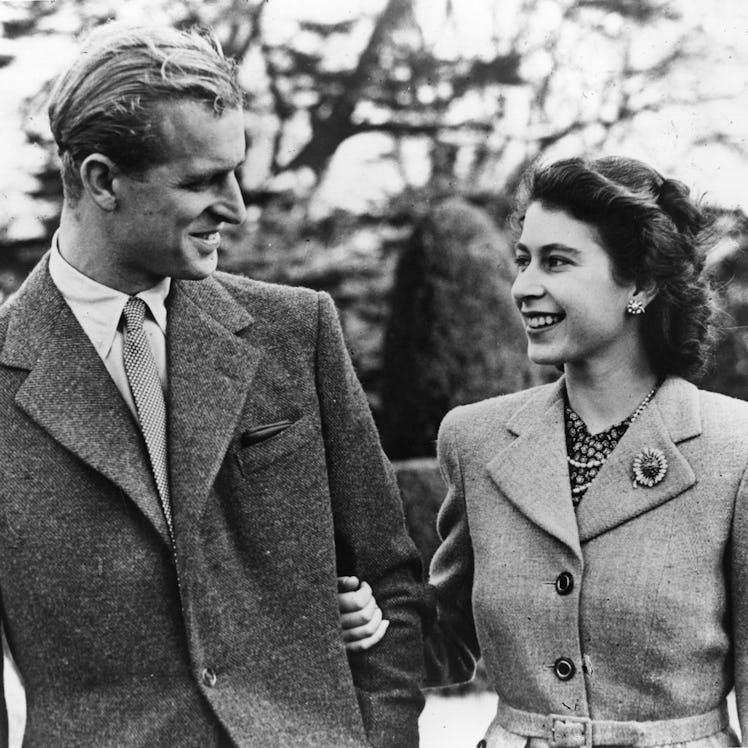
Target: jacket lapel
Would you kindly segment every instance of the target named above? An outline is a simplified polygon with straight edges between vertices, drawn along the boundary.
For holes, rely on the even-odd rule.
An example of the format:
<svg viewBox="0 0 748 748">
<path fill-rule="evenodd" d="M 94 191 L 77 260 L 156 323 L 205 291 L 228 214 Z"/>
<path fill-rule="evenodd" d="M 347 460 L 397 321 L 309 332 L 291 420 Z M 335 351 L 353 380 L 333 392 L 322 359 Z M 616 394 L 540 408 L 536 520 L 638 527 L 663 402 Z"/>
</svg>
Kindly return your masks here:
<svg viewBox="0 0 748 748">
<path fill-rule="evenodd" d="M 552 386 L 541 390 L 508 421 L 506 428 L 516 438 L 487 464 L 487 470 L 501 491 L 528 519 L 565 544 L 580 558 L 582 554 L 569 485 L 563 415 L 563 377 Z"/>
<path fill-rule="evenodd" d="M 0 365 L 28 370 L 29 374 L 16 393 L 16 404 L 54 439 L 96 471 L 110 480 L 132 499 L 166 541 L 167 531 L 139 429 L 100 358 L 50 278 L 46 260 L 32 272 L 12 306 L 6 339 L 0 357 Z"/>
<path fill-rule="evenodd" d="M 696 479 L 693 469 L 679 450 L 677 444 L 701 434 L 697 388 L 684 380 L 672 378 L 665 381 L 648 407 L 629 428 L 590 486 L 577 510 L 577 518 L 581 542 L 589 540 L 677 496 L 694 484 Z M 667 471 L 662 481 L 652 487 L 635 486 L 633 480 L 633 460 L 646 448 L 658 449 L 667 459 Z"/>
<path fill-rule="evenodd" d="M 170 479 L 176 528 L 188 526 L 199 520 L 206 498 L 221 465 L 243 408 L 249 387 L 260 358 L 260 352 L 237 334 L 252 324 L 252 316 L 213 278 L 198 282 L 174 281 L 168 302 L 169 308 L 167 347 L 169 366 L 169 398 L 168 407 Z"/>
</svg>

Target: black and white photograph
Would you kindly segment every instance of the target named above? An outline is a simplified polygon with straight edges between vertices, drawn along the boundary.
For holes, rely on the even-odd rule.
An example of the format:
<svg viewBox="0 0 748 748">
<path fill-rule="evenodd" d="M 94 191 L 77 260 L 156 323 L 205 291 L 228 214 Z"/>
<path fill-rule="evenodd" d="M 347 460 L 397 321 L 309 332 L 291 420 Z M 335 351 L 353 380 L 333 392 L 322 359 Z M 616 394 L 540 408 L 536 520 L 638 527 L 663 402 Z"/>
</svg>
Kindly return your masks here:
<svg viewBox="0 0 748 748">
<path fill-rule="evenodd" d="M 0 0 L 0 627 L 3 649 L 1 745 L 10 748 L 365 748 L 582 748 L 590 745 L 701 748 L 748 745 L 748 4 L 736 0 Z"/>
</svg>

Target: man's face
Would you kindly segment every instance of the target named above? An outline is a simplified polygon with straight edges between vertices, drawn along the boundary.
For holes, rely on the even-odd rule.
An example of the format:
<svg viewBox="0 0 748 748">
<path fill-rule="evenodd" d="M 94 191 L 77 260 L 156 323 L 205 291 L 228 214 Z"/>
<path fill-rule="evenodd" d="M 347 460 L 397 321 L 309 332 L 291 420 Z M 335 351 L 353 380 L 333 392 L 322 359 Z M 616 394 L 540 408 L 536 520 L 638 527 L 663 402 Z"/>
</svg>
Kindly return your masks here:
<svg viewBox="0 0 748 748">
<path fill-rule="evenodd" d="M 245 157 L 244 117 L 240 109 L 231 109 L 218 116 L 198 101 L 163 104 L 162 134 L 164 147 L 164 161 L 137 175 L 116 174 L 113 182 L 118 204 L 111 216 L 112 242 L 106 251 L 114 286 L 131 294 L 153 285 L 166 276 L 183 279 L 201 279 L 210 275 L 216 268 L 221 229 L 224 223 L 237 224 L 245 218 L 245 209 L 235 174 Z"/>
</svg>

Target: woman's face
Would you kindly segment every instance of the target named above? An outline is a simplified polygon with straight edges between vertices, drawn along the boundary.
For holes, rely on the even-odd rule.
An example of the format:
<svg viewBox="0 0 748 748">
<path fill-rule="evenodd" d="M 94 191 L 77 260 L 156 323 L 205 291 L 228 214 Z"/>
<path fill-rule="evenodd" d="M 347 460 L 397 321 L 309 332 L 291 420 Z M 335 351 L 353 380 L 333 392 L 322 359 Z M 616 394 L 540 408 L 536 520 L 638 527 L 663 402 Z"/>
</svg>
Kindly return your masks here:
<svg viewBox="0 0 748 748">
<path fill-rule="evenodd" d="M 572 217 L 562 210 L 550 210 L 537 201 L 529 205 L 515 253 L 518 274 L 512 288 L 512 294 L 523 318 L 528 339 L 528 357 L 538 364 L 562 365 L 566 364 L 614 366 L 633 359 L 634 350 L 640 345 L 638 325 L 635 318 L 625 312 L 626 306 L 635 291 L 635 284 L 621 285 L 614 279 L 609 255 L 599 242 L 594 226 Z"/>
</svg>

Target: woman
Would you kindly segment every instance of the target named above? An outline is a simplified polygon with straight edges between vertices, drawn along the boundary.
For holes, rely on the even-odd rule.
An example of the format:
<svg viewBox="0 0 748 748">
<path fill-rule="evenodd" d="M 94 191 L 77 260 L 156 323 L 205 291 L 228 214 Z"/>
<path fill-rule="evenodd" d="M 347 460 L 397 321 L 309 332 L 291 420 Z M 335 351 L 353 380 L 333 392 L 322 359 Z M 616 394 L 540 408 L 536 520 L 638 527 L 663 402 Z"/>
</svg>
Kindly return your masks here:
<svg viewBox="0 0 748 748">
<path fill-rule="evenodd" d="M 590 161 L 570 159 L 532 170 L 525 181 L 515 255 L 518 272 L 512 292 L 526 327 L 530 359 L 563 368 L 563 376 L 555 383 L 457 408 L 446 415 L 439 433 L 438 456 L 449 490 L 437 522 L 443 542 L 432 561 L 431 576 L 438 602 L 438 622 L 427 641 L 428 685 L 467 680 L 480 653 L 499 697 L 498 711 L 480 746 L 685 745 L 692 747 L 740 745 L 727 723 L 724 699 L 734 685 L 744 734 L 748 731 L 748 404 L 698 389 L 688 381 L 702 373 L 711 343 L 711 304 L 699 245 L 707 222 L 683 185 L 632 159 L 606 158 Z M 347 639 L 362 638 L 355 627 L 367 620 L 344 592 L 340 597 Z"/>
</svg>

